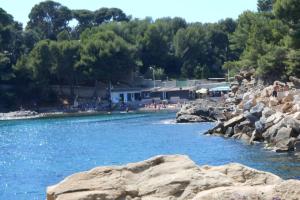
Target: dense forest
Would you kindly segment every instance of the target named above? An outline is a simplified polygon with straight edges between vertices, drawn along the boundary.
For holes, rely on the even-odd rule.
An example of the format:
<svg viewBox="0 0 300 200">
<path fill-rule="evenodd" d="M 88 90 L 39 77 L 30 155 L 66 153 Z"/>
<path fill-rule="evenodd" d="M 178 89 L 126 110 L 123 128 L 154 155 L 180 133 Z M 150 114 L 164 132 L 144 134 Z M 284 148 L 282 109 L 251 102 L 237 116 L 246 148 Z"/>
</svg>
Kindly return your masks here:
<svg viewBox="0 0 300 200">
<path fill-rule="evenodd" d="M 197 78 L 222 77 L 228 71 L 233 74 L 242 68 L 255 68 L 258 76 L 262 78 L 285 79 L 290 75 L 300 76 L 300 5 L 299 0 L 257 0 L 258 12 L 245 11 L 236 20 L 228 18 L 215 23 L 188 23 L 182 18 L 162 18 L 154 20 L 150 18 L 136 19 L 117 8 L 101 8 L 95 11 L 85 10 L 72 10 L 61 4 L 53 1 L 44 1 L 34 6 L 29 14 L 29 21 L 25 26 L 14 20 L 13 16 L 0 7 L 0 105 L 6 107 L 15 106 L 24 102 L 40 102 L 55 101 L 55 95 L 51 92 L 50 85 L 84 85 L 93 86 L 97 81 L 104 82 L 113 82 L 125 80 L 134 73 L 150 77 L 152 67 L 157 78 Z"/>
</svg>

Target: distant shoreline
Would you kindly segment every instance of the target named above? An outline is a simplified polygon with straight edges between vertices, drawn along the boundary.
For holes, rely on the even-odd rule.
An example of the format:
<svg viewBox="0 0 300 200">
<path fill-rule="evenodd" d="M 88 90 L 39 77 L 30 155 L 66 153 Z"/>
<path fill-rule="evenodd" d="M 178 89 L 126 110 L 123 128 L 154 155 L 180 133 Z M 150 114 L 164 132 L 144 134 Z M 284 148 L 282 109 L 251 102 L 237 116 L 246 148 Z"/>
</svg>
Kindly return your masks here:
<svg viewBox="0 0 300 200">
<path fill-rule="evenodd" d="M 142 113 L 149 113 L 170 112 L 176 112 L 180 109 L 178 108 L 168 108 L 160 109 L 144 108 L 141 108 L 134 110 L 126 112 L 127 111 L 110 111 L 112 112 L 106 111 L 89 111 L 69 112 L 49 112 L 39 113 L 32 111 L 17 111 L 5 113 L 0 113 L 0 122 L 2 121 L 19 120 L 34 119 L 55 118 L 71 117 L 90 116 L 102 115 L 117 114 L 121 114 Z"/>
</svg>

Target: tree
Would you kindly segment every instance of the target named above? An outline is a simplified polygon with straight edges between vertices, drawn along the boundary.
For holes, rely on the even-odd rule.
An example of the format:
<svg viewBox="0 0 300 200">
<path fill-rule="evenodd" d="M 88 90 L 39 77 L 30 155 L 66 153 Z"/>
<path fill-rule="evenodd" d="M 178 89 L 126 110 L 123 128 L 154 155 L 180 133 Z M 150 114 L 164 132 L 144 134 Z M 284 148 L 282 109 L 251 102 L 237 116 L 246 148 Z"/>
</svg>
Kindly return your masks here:
<svg viewBox="0 0 300 200">
<path fill-rule="evenodd" d="M 279 60 L 275 61 L 271 61 L 271 56 L 277 55 L 278 52 L 282 52 L 280 47 L 285 43 L 284 41 L 289 30 L 288 26 L 280 20 L 270 16 L 263 13 L 246 12 L 240 16 L 238 20 L 238 26 L 236 30 L 231 37 L 231 43 L 230 48 L 237 52 L 240 56 L 238 61 L 234 64 L 242 68 L 255 68 L 259 70 L 261 74 L 267 74 L 271 71 L 272 63 L 279 63 Z M 285 71 L 276 70 L 276 66 L 273 66 L 274 70 L 281 73 L 285 73 Z M 273 48 L 270 54 L 271 47 L 275 47 L 273 46 L 278 47 L 276 53 Z M 264 68 L 263 64 L 267 64 Z M 279 57 L 280 59 L 284 57 Z M 232 63 L 229 64 L 232 66 Z"/>
<path fill-rule="evenodd" d="M 57 37 L 57 41 L 71 40 L 71 34 L 66 30 L 64 30 L 58 34 Z"/>
<path fill-rule="evenodd" d="M 126 15 L 121 9 L 115 8 L 100 8 L 94 12 L 94 20 L 95 24 L 99 25 L 103 23 L 106 23 L 112 21 L 119 21 L 117 22 L 124 21 L 129 21 L 129 19 Z"/>
<path fill-rule="evenodd" d="M 75 28 L 77 39 L 80 35 L 84 30 L 93 26 L 94 18 L 94 12 L 93 12 L 89 10 L 72 10 L 73 16 L 77 21 L 78 23 L 76 27 Z"/>
<path fill-rule="evenodd" d="M 289 32 L 292 39 L 292 47 L 296 48 L 300 48 L 300 5 L 298 0 L 276 0 L 276 2 L 274 6 L 274 10 L 275 16 L 287 23 L 289 24 L 291 30 Z"/>
<path fill-rule="evenodd" d="M 258 0 L 257 7 L 258 11 L 261 12 L 271 12 L 273 8 L 273 3 L 274 5 L 275 0 Z"/>
<path fill-rule="evenodd" d="M 51 42 L 50 44 L 50 48 L 51 54 L 53 58 L 53 62 L 51 68 L 51 73 L 55 78 L 57 83 L 61 84 L 70 85 L 71 97 L 75 97 L 74 91 L 74 87 L 75 85 L 78 81 L 78 77 L 79 73 L 76 67 L 78 62 L 80 61 L 80 43 L 77 41 L 61 41 L 59 42 Z"/>
<path fill-rule="evenodd" d="M 292 75 L 295 76 L 300 77 L 300 50 L 292 50 L 288 53 L 287 58 L 287 59 L 285 63 L 287 66 L 287 71 L 288 75 Z"/>
<path fill-rule="evenodd" d="M 139 50 L 138 55 L 140 58 L 143 64 L 143 65 L 140 72 L 145 73 L 149 67 L 153 65 L 155 66 L 159 66 L 166 69 L 166 65 L 165 61 L 166 61 L 169 49 L 167 36 L 160 30 L 157 24 L 151 24 L 147 29 L 145 33 L 144 32 L 144 37 L 140 40 L 139 45 Z"/>
<path fill-rule="evenodd" d="M 199 23 L 192 24 L 185 29 L 180 29 L 176 34 L 174 38 L 174 44 L 176 56 L 180 59 L 182 63 L 181 72 L 184 77 L 192 78 L 194 77 L 209 78 L 209 76 L 216 76 L 214 77 L 222 76 L 223 73 L 222 66 L 225 61 L 231 57 L 229 53 L 229 33 L 224 30 L 232 31 L 229 25 L 228 28 L 223 21 L 218 23 L 201 24 Z M 231 20 L 228 20 L 228 25 L 231 24 Z"/>
<path fill-rule="evenodd" d="M 111 31 L 100 31 L 93 34 L 88 38 L 82 38 L 83 47 L 81 53 L 81 62 L 78 66 L 82 73 L 87 75 L 87 79 L 96 81 L 100 80 L 108 82 L 109 81 L 116 82 L 128 79 L 133 70 L 135 66 L 134 53 L 134 48 L 128 43 L 120 37 Z"/>
<path fill-rule="evenodd" d="M 39 33 L 41 34 L 41 38 L 46 39 L 52 39 L 56 40 L 57 34 L 64 30 L 69 29 L 68 24 L 68 23 L 72 18 L 72 12 L 67 7 L 63 6 L 59 3 L 49 0 L 48 0 L 38 4 L 33 7 L 29 15 L 29 21 L 26 28 L 27 30 L 32 29 L 30 30 L 35 30 Z"/>
<path fill-rule="evenodd" d="M 234 32 L 236 29 L 237 24 L 236 21 L 231 18 L 226 18 L 225 20 L 221 20 L 217 23 L 220 25 L 221 30 L 227 33 L 231 33 L 230 34 Z"/>
<path fill-rule="evenodd" d="M 4 10 L 1 8 L 0 9 L 0 23 L 2 26 L 6 26 L 12 24 L 14 22 L 13 17 L 13 16 L 9 14 Z"/>
<path fill-rule="evenodd" d="M 260 78 L 266 82 L 272 83 L 276 80 L 281 80 L 285 78 L 286 70 L 286 64 L 285 64 L 287 53 L 287 49 L 283 47 L 268 45 L 268 49 L 267 53 L 259 58 L 258 63 L 258 67 L 256 73 Z"/>
<path fill-rule="evenodd" d="M 6 81 L 11 79 L 13 77 L 13 73 L 12 73 L 10 60 L 5 54 L 1 53 L 0 54 L 0 82 L 2 81 Z"/>
<path fill-rule="evenodd" d="M 276 0 L 274 7 L 274 12 L 276 16 L 283 20 L 284 20 L 292 25 L 295 25 L 299 23 L 300 21 L 300 5 L 298 0 Z"/>
<path fill-rule="evenodd" d="M 32 76 L 32 77 L 36 82 L 39 85 L 43 86 L 47 86 L 50 84 L 51 78 L 51 70 L 53 62 L 53 57 L 51 53 L 50 46 L 50 40 L 43 40 L 39 42 L 38 42 L 28 56 L 26 64 L 24 67 L 31 72 Z"/>
<path fill-rule="evenodd" d="M 18 58 L 22 53 L 23 48 L 22 47 L 23 40 L 22 35 L 22 27 L 20 23 L 14 21 L 12 16 L 5 11 L 1 8 L 0 9 L 0 82 L 4 81 L 6 82 L 11 80 L 14 76 L 12 66 L 16 63 Z"/>
</svg>

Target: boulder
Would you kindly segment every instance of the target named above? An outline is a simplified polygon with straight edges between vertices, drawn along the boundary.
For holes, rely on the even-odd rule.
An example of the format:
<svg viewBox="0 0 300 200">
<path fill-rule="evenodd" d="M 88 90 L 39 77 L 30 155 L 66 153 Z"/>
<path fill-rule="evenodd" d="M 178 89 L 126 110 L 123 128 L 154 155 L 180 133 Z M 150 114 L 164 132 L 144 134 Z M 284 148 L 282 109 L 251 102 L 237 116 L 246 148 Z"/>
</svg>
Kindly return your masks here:
<svg viewBox="0 0 300 200">
<path fill-rule="evenodd" d="M 293 147 L 290 143 L 290 138 L 292 134 L 293 131 L 292 128 L 289 128 L 283 127 L 279 129 L 274 139 L 276 140 L 274 141 L 277 151 L 279 150 L 282 151 L 287 151 L 292 149 Z"/>
<path fill-rule="evenodd" d="M 299 153 L 300 151 L 300 141 L 299 140 L 295 142 L 294 146 L 294 150 Z"/>
<path fill-rule="evenodd" d="M 249 134 L 243 133 L 241 133 L 239 138 L 237 138 L 243 141 L 243 142 L 250 143 L 251 137 L 250 138 Z"/>
<path fill-rule="evenodd" d="M 252 132 L 252 137 L 251 135 L 250 143 L 254 143 L 252 142 L 257 141 L 261 142 L 265 139 L 262 137 L 262 133 L 258 133 L 256 130 Z"/>
<path fill-rule="evenodd" d="M 267 118 L 276 113 L 276 111 L 268 107 L 264 107 L 263 111 L 262 112 L 262 116 L 266 118 Z"/>
<path fill-rule="evenodd" d="M 290 93 L 289 93 L 282 99 L 282 103 L 292 102 L 294 100 L 294 96 Z"/>
<path fill-rule="evenodd" d="M 188 118 L 191 118 L 191 122 L 195 122 L 204 121 L 208 122 L 220 120 L 224 120 L 225 119 L 222 108 L 219 108 L 217 103 L 210 101 L 201 99 L 193 103 L 183 106 L 179 112 L 177 112 L 176 117 L 178 122 L 189 122 Z M 194 117 L 197 116 L 199 117 Z"/>
<path fill-rule="evenodd" d="M 246 92 L 248 93 L 243 94 L 243 101 L 247 101 L 251 99 L 250 98 L 252 97 L 252 95 L 250 92 Z"/>
<path fill-rule="evenodd" d="M 224 123 L 225 122 L 221 122 L 219 121 L 214 128 L 210 129 L 203 134 L 205 135 L 209 134 L 211 135 L 217 133 L 215 132 L 221 133 L 219 132 L 224 133 L 226 129 L 225 130 Z"/>
<path fill-rule="evenodd" d="M 281 109 L 282 112 L 285 113 L 289 112 L 293 109 L 291 108 L 295 105 L 291 102 L 288 102 L 284 103 L 284 104 Z"/>
<path fill-rule="evenodd" d="M 234 93 L 236 93 L 238 91 L 239 87 L 240 86 L 234 85 L 231 87 L 231 91 Z"/>
<path fill-rule="evenodd" d="M 273 97 L 270 97 L 269 101 L 269 105 L 270 107 L 275 106 L 277 106 L 279 102 L 278 102 L 277 98 Z"/>
<path fill-rule="evenodd" d="M 227 137 L 231 137 L 234 133 L 234 128 L 233 127 L 229 127 L 226 129 L 225 136 Z"/>
<path fill-rule="evenodd" d="M 176 118 L 176 122 L 179 123 L 190 123 L 203 122 L 207 122 L 207 119 L 204 119 L 198 116 L 194 115 L 190 115 L 184 114 L 186 115 L 180 115 L 180 116 Z"/>
<path fill-rule="evenodd" d="M 272 143 L 274 142 L 274 138 L 277 134 L 278 130 L 281 128 L 281 124 L 279 123 L 277 124 L 276 124 L 267 129 L 262 135 L 262 136 L 268 143 Z"/>
<path fill-rule="evenodd" d="M 252 114 L 248 111 L 247 110 L 244 114 L 244 116 L 248 121 L 249 119 L 250 123 L 255 124 L 255 122 L 259 120 L 259 117 L 256 116 Z"/>
<path fill-rule="evenodd" d="M 261 92 L 261 97 L 270 97 L 272 94 L 273 90 L 273 86 L 267 86 L 269 87 L 265 87 Z"/>
<path fill-rule="evenodd" d="M 296 102 L 296 104 L 294 101 L 294 104 L 291 110 L 291 113 L 295 113 L 300 111 L 300 102 Z"/>
<path fill-rule="evenodd" d="M 98 167 L 89 171 L 73 174 L 57 184 L 47 188 L 47 200 L 91 200 L 93 199 L 106 200 L 165 200 L 169 199 L 176 200 L 214 200 L 249 199 L 247 198 L 264 200 L 275 199 L 297 199 L 300 195 L 300 181 L 294 180 L 283 180 L 279 177 L 270 173 L 256 170 L 243 165 L 234 163 L 216 167 L 208 166 L 198 166 L 186 156 L 176 155 L 171 156 L 158 156 L 145 161 L 130 164 L 122 166 L 102 167 Z"/>
<path fill-rule="evenodd" d="M 235 117 L 232 118 L 224 123 L 224 128 L 232 127 L 241 122 L 245 120 L 245 118 L 243 114 L 242 114 L 240 115 L 239 115 Z"/>
<path fill-rule="evenodd" d="M 245 111 L 249 111 L 250 109 L 256 105 L 256 102 L 254 98 L 249 100 L 245 102 L 244 102 L 243 106 L 243 110 Z"/>
<path fill-rule="evenodd" d="M 293 135 L 290 137 L 297 137 L 299 135 L 300 131 L 300 123 L 299 121 L 295 119 L 290 116 L 288 116 L 284 118 L 281 123 L 281 127 L 285 127 L 292 128 L 293 132 Z"/>
<path fill-rule="evenodd" d="M 251 114 L 259 118 L 262 116 L 262 113 L 265 107 L 265 104 L 264 104 L 260 102 L 261 103 L 257 103 L 257 105 L 251 108 L 250 111 Z"/>
<path fill-rule="evenodd" d="M 261 122 L 263 121 L 258 120 L 260 121 L 256 121 L 255 124 L 255 129 L 257 133 L 261 134 L 265 131 L 265 127 L 263 123 Z"/>
<path fill-rule="evenodd" d="M 293 118 L 297 120 L 300 120 L 300 112 L 296 112 L 295 114 L 294 112 Z"/>
</svg>

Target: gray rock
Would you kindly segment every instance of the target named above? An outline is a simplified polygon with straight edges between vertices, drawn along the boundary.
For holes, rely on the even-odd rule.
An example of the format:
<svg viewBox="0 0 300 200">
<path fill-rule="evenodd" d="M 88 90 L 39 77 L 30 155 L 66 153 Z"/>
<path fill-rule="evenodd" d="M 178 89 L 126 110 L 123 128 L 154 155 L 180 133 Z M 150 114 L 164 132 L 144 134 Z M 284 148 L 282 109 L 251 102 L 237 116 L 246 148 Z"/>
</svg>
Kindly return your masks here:
<svg viewBox="0 0 300 200">
<path fill-rule="evenodd" d="M 223 114 L 223 109 L 219 108 L 219 105 L 216 103 L 211 101 L 203 100 L 197 100 L 199 101 L 183 106 L 182 108 L 176 115 L 177 121 L 179 121 L 180 122 L 183 117 L 182 117 L 180 117 L 184 115 L 190 116 L 188 115 L 196 116 L 200 117 L 202 120 L 200 121 L 207 121 L 207 122 L 220 120 L 224 120 L 225 118 L 225 116 Z M 185 119 L 184 119 L 184 122 L 189 122 L 185 120 Z M 184 118 L 186 118 L 187 120 L 187 117 L 184 117 Z M 190 122 L 194 122 L 194 119 L 193 121 Z"/>
<path fill-rule="evenodd" d="M 232 127 L 241 122 L 245 120 L 245 118 L 242 114 L 240 115 L 239 115 L 235 117 L 232 118 L 224 123 L 224 128 Z"/>
<path fill-rule="evenodd" d="M 291 137 L 298 137 L 298 136 L 300 133 L 300 122 L 297 120 L 291 117 L 286 117 L 282 120 L 281 125 L 281 126 L 286 127 L 292 128 L 293 132 L 293 136 L 292 134 Z"/>
<path fill-rule="evenodd" d="M 259 103 L 255 106 L 250 109 L 250 113 L 258 118 L 260 118 L 262 115 L 263 109 L 264 111 L 265 106 L 264 104 L 260 102 L 261 103 Z"/>
<path fill-rule="evenodd" d="M 294 150 L 294 139 L 292 138 L 291 137 L 293 133 L 293 128 L 281 127 L 278 131 L 274 139 L 275 139 L 275 143 L 276 151 L 285 151 Z"/>
<path fill-rule="evenodd" d="M 234 128 L 232 127 L 228 127 L 225 133 L 225 136 L 228 137 L 232 137 L 232 136 L 234 133 Z"/>
<path fill-rule="evenodd" d="M 257 132 L 258 131 L 253 131 L 252 134 L 250 141 L 250 143 L 254 143 L 252 142 L 257 141 L 261 142 L 265 139 L 262 137 L 262 134 Z"/>
<path fill-rule="evenodd" d="M 206 122 L 207 120 L 195 115 L 180 115 L 176 120 L 177 123 L 185 123 L 192 122 L 190 123 L 202 122 Z"/>
<path fill-rule="evenodd" d="M 73 174 L 57 184 L 47 188 L 47 200 L 114 200 L 172 200 L 211 200 L 252 199 L 260 199 L 264 200 L 277 198 L 280 199 L 297 199 L 300 195 L 300 181 L 296 180 L 290 180 L 286 181 L 275 175 L 267 172 L 260 171 L 235 163 L 217 167 L 207 166 L 198 166 L 186 156 L 175 155 L 173 156 L 158 156 L 142 162 L 129 164 L 124 166 L 98 167 L 89 171 Z"/>
<path fill-rule="evenodd" d="M 248 111 L 244 112 L 244 117 L 248 120 L 253 124 L 255 124 L 255 122 L 259 120 L 259 117 L 258 117 L 254 115 Z"/>
<path fill-rule="evenodd" d="M 296 152 L 300 152 L 300 141 L 298 141 L 300 140 L 296 141 L 294 145 L 294 149 Z"/>
<path fill-rule="evenodd" d="M 256 121 L 255 124 L 255 129 L 257 133 L 262 134 L 265 130 L 264 124 L 259 120 L 260 121 Z"/>
<path fill-rule="evenodd" d="M 272 109 L 268 107 L 265 107 L 262 112 L 262 116 L 266 118 L 267 118 L 276 113 L 277 112 Z"/>
<path fill-rule="evenodd" d="M 247 102 L 245 102 L 243 107 L 244 111 L 248 111 L 254 106 L 253 99 L 248 100 Z"/>
</svg>

